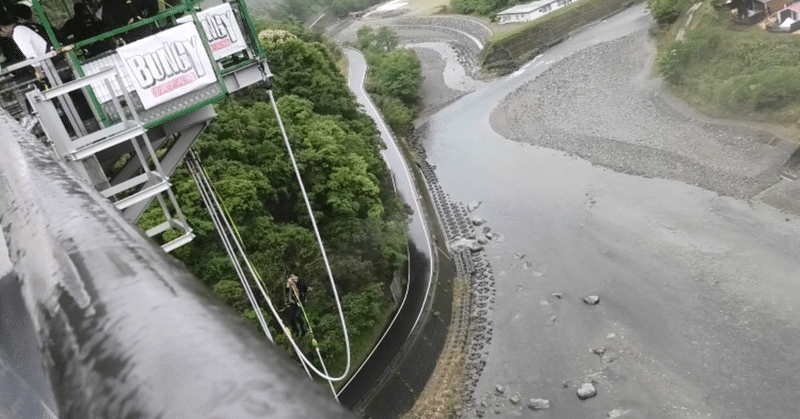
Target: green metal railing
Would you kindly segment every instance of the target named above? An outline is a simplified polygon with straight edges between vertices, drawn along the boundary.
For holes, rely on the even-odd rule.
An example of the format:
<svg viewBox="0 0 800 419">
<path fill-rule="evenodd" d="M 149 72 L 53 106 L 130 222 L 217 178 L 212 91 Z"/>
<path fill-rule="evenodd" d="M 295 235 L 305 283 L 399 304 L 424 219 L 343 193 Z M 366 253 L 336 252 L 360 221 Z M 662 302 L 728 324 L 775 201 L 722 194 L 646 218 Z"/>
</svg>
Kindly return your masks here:
<svg viewBox="0 0 800 419">
<path fill-rule="evenodd" d="M 52 44 L 56 56 L 64 56 L 59 73 L 67 73 L 67 64 L 72 75 L 66 78 L 82 78 L 89 74 L 86 66 L 93 62 L 97 68 L 101 60 L 114 57 L 123 37 L 130 38 L 131 31 L 145 31 L 149 29 L 154 33 L 177 25 L 177 19 L 182 16 L 190 16 L 203 44 L 203 48 L 211 64 L 216 81 L 211 95 L 205 94 L 195 102 L 190 101 L 167 116 L 159 114 L 146 121 L 147 128 L 155 126 L 221 100 L 229 93 L 223 77 L 262 60 L 263 51 L 254 33 L 253 25 L 246 3 L 240 0 L 228 2 L 232 8 L 235 20 L 244 38 L 245 50 L 226 57 L 215 60 L 201 20 L 197 17 L 200 10 L 200 0 L 185 0 L 173 6 L 161 2 L 163 9 L 158 14 L 68 45 L 63 44 L 58 38 L 57 31 L 48 19 L 46 9 L 39 0 L 33 0 L 33 7 Z M 91 86 L 87 86 L 84 91 L 94 114 L 101 126 L 107 126 L 114 123 L 103 108 L 109 101 L 101 99 Z M 86 49 L 99 43 L 109 44 L 112 48 L 108 52 L 88 54 Z M 0 71 L 1 75 L 9 71 Z M 51 80 L 55 85 L 59 82 Z M 98 71 L 93 67 L 92 72 Z"/>
</svg>

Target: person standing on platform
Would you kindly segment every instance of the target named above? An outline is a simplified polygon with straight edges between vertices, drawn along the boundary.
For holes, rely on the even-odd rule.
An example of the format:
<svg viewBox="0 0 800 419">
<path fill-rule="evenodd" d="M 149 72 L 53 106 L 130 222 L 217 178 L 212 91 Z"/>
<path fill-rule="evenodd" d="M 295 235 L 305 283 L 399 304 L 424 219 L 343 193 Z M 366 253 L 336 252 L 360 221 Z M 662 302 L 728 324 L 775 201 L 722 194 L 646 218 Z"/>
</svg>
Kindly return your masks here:
<svg viewBox="0 0 800 419">
<path fill-rule="evenodd" d="M 16 23 L 6 16 L 0 16 L 0 36 L 11 38 L 25 57 L 27 59 L 33 59 L 43 55 L 48 51 L 48 42 L 32 29 L 22 24 Z M 42 69 L 41 62 L 33 65 L 37 78 L 44 78 L 44 73 Z"/>
</svg>

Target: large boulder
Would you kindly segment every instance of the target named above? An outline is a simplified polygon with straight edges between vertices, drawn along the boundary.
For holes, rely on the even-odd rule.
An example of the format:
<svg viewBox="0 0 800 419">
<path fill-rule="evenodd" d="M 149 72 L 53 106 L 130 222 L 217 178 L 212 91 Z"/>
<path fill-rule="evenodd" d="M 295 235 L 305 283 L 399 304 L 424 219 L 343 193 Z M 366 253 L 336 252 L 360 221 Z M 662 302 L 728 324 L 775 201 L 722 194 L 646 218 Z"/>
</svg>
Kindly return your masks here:
<svg viewBox="0 0 800 419">
<path fill-rule="evenodd" d="M 577 395 L 581 400 L 585 400 L 592 397 L 596 396 L 597 392 L 593 384 L 589 383 L 583 383 L 577 391 Z"/>
<path fill-rule="evenodd" d="M 550 405 L 550 404 L 549 400 L 545 399 L 538 398 L 534 398 L 529 400 L 528 407 L 532 410 L 538 410 L 549 409 Z"/>
</svg>

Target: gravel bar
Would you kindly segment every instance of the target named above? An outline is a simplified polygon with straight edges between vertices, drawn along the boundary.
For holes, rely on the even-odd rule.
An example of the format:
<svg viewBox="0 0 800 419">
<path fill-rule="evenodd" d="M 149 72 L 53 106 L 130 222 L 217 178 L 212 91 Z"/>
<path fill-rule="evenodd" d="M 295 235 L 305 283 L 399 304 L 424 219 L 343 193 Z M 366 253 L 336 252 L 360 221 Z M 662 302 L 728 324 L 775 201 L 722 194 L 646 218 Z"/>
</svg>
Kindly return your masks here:
<svg viewBox="0 0 800 419">
<path fill-rule="evenodd" d="M 507 138 L 547 148 L 557 149 L 619 172 L 643 176 L 670 179 L 696 185 L 729 196 L 748 199 L 777 181 L 776 171 L 785 157 L 780 153 L 775 153 L 772 135 L 747 127 L 727 127 L 692 118 L 674 110 L 668 105 L 660 82 L 652 77 L 653 42 L 647 31 L 639 31 L 629 36 L 585 49 L 555 64 L 541 75 L 507 97 L 492 115 L 492 128 Z M 642 54 L 643 48 L 651 53 Z"/>
</svg>

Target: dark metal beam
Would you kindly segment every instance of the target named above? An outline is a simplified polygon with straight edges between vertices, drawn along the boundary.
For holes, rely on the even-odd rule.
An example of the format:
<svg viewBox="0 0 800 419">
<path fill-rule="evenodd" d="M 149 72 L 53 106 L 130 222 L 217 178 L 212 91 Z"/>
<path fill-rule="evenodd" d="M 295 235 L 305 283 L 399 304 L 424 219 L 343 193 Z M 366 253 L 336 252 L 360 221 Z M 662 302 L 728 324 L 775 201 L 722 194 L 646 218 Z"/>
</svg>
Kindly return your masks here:
<svg viewBox="0 0 800 419">
<path fill-rule="evenodd" d="M 322 387 L 312 383 L 305 374 L 253 328 L 217 299 L 179 263 L 150 241 L 92 188 L 51 157 L 47 150 L 4 112 L 0 112 L 0 224 L 19 287 L 18 295 L 11 296 L 25 309 L 18 315 L 27 317 L 44 364 L 42 368 L 55 400 L 54 414 L 62 418 L 351 418 L 351 414 L 335 403 Z M 3 333 L 0 339 L 14 339 L 13 334 Z"/>
</svg>

